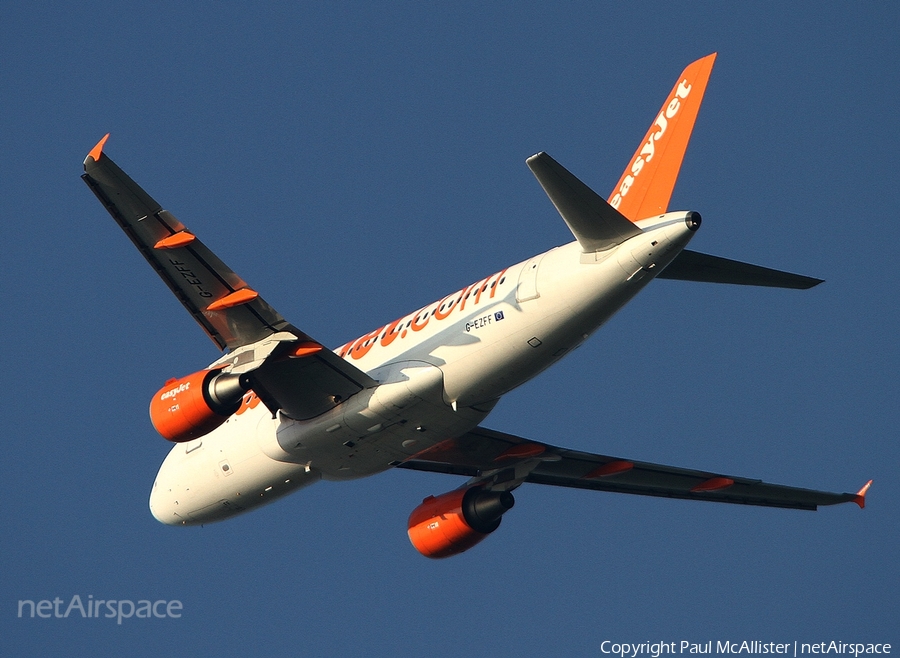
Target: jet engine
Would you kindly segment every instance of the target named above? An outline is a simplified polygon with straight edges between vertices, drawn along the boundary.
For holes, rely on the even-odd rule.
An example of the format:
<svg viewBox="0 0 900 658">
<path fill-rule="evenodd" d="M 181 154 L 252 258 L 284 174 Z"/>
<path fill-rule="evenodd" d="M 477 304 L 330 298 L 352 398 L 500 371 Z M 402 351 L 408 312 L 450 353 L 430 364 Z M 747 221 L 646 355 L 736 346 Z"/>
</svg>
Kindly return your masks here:
<svg viewBox="0 0 900 658">
<path fill-rule="evenodd" d="M 246 375 L 224 373 L 220 370 L 202 370 L 178 379 L 171 379 L 153 397 L 150 404 L 150 417 L 155 428 L 165 438 L 174 442 L 186 442 L 204 435 L 218 427 L 239 408 L 243 394 L 251 387 Z"/>
<path fill-rule="evenodd" d="M 481 541 L 500 525 L 502 515 L 514 505 L 514 496 L 508 491 L 499 492 L 489 491 L 477 486 L 466 489 L 459 489 L 437 496 L 429 496 L 411 513 L 408 523 L 408 535 L 413 546 L 423 555 L 430 558 L 444 558 L 466 551 Z"/>
</svg>

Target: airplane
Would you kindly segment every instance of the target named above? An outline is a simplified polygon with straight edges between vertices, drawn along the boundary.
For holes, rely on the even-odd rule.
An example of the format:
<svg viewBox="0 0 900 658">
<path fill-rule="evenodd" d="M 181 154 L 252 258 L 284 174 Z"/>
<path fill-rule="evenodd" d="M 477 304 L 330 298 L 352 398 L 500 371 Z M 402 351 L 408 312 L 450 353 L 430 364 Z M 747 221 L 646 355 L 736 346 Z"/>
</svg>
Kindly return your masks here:
<svg viewBox="0 0 900 658">
<path fill-rule="evenodd" d="M 571 352 L 655 278 L 801 289 L 812 288 L 822 280 L 686 250 L 702 221 L 696 211 L 668 211 L 668 205 L 717 53 L 692 62 L 679 77 L 607 201 L 543 151 L 525 161 L 576 239 L 500 270 L 332 350 L 287 321 L 182 224 L 133 181 L 104 152 L 108 134 L 87 154 L 82 178 L 173 293 L 224 354 L 204 369 L 166 382 L 150 401 L 150 418 L 158 433 L 174 443 L 153 484 L 148 505 L 155 518 L 167 525 L 199 525 L 226 519 L 273 501 L 320 480 L 340 481 L 369 476 L 394 467 L 468 477 L 460 487 L 425 499 L 408 517 L 408 535 L 415 549 L 428 558 L 443 558 L 469 550 L 494 531 L 514 502 L 512 491 L 526 483 L 684 499 L 812 510 L 820 506 L 854 501 L 862 509 L 871 480 L 856 493 L 833 493 L 765 483 L 759 480 L 572 450 L 486 428 L 481 424 L 502 397 Z"/>
</svg>

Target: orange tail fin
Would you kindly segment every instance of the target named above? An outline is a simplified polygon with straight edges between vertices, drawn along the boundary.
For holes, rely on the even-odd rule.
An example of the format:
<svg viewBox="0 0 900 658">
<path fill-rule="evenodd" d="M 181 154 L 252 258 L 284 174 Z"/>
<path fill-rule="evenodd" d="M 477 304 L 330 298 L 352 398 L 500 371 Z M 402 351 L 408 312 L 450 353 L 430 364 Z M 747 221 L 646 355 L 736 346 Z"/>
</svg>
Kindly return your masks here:
<svg viewBox="0 0 900 658">
<path fill-rule="evenodd" d="M 610 198 L 610 204 L 626 217 L 633 221 L 665 213 L 668 205 L 703 97 L 716 55 L 713 53 L 692 63 L 683 71 L 679 80 L 671 91 L 657 116 L 613 191 Z"/>
</svg>

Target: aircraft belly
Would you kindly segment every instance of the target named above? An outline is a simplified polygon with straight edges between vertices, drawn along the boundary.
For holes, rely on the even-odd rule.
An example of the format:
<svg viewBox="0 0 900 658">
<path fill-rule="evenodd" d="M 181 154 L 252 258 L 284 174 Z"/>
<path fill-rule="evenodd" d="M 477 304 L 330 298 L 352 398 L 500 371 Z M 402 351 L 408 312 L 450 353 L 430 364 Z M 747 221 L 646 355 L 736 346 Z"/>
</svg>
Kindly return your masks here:
<svg viewBox="0 0 900 658">
<path fill-rule="evenodd" d="M 365 433 L 351 430 L 342 433 L 340 438 L 347 440 L 307 451 L 312 465 L 322 473 L 323 480 L 342 480 L 358 478 L 382 472 L 417 453 L 444 440 L 462 435 L 474 428 L 486 417 L 487 413 L 465 408 L 455 411 L 449 406 L 421 400 L 406 408 L 376 430 Z"/>
<path fill-rule="evenodd" d="M 363 391 L 322 416 L 308 421 L 298 421 L 279 415 L 275 430 L 265 441 L 264 452 L 272 459 L 306 465 L 320 473 L 324 479 L 341 480 L 357 478 L 381 472 L 427 447 L 470 430 L 486 417 L 487 412 L 470 409 L 453 409 L 444 399 L 443 373 L 438 367 L 422 362 L 404 362 L 380 369 L 382 376 L 392 379 L 376 388 Z"/>
</svg>

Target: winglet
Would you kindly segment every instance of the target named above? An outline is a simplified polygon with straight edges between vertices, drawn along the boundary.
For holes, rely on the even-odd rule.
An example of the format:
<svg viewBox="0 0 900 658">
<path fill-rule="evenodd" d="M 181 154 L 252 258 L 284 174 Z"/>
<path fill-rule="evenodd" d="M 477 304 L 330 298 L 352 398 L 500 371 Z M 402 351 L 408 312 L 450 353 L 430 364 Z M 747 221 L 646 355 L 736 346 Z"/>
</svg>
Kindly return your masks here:
<svg viewBox="0 0 900 658">
<path fill-rule="evenodd" d="M 715 60 L 715 52 L 690 64 L 682 73 L 610 196 L 610 204 L 626 217 L 633 221 L 666 213 L 669 202 Z"/>
<path fill-rule="evenodd" d="M 865 505 L 865 497 L 872 483 L 872 480 L 869 480 L 857 493 L 852 500 L 861 508 L 859 509 L 864 509 Z"/>
<path fill-rule="evenodd" d="M 99 162 L 104 146 L 110 135 L 108 132 L 93 148 L 89 153 L 84 163 L 86 166 L 88 158 L 93 159 L 94 162 Z"/>
</svg>

